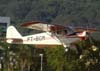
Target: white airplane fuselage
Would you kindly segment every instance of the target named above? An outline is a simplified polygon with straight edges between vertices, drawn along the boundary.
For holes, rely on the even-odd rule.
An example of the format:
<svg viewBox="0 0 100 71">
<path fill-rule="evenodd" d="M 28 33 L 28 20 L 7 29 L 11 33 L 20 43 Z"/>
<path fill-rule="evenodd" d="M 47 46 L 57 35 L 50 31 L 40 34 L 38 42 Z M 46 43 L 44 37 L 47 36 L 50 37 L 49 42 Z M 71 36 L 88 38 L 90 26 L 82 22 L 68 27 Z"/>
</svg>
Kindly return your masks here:
<svg viewBox="0 0 100 71">
<path fill-rule="evenodd" d="M 14 44 L 27 44 L 40 45 L 64 45 L 62 44 L 69 45 L 71 43 L 75 42 L 79 40 L 81 39 L 78 37 L 72 38 L 74 37 L 67 37 L 64 35 L 58 35 L 51 32 L 45 32 L 31 35 L 25 36 L 21 36 L 19 32 L 18 32 L 14 26 L 9 26 L 11 27 L 8 27 L 6 36 L 7 40 L 7 43 Z"/>
</svg>

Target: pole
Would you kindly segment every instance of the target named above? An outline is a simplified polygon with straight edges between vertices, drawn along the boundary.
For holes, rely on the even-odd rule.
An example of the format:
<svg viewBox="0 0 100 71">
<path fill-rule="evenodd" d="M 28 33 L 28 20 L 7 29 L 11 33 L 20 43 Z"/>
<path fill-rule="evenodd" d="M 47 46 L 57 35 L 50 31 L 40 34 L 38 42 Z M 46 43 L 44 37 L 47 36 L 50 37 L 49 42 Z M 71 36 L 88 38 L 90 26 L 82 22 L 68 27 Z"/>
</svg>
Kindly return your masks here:
<svg viewBox="0 0 100 71">
<path fill-rule="evenodd" d="M 41 58 L 41 71 L 43 70 L 43 66 L 42 68 L 43 64 L 43 54 L 40 54 Z"/>
<path fill-rule="evenodd" d="M 0 57 L 1 63 L 1 71 L 3 71 L 3 57 Z"/>
</svg>

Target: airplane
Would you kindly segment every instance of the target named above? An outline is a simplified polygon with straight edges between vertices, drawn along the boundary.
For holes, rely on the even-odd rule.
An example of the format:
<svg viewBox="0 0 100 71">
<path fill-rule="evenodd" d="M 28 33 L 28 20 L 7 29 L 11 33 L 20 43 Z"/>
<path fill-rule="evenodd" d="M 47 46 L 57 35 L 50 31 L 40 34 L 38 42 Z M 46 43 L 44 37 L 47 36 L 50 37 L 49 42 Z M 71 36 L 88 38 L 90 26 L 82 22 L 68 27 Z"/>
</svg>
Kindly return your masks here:
<svg viewBox="0 0 100 71">
<path fill-rule="evenodd" d="M 64 26 L 55 24 L 48 24 L 44 22 L 36 21 L 31 21 L 33 22 L 28 22 L 21 25 L 21 27 L 28 28 L 35 30 L 43 31 L 42 32 L 33 34 L 32 35 L 22 36 L 17 30 L 14 26 L 9 26 L 7 29 L 6 40 L 7 38 L 6 42 L 12 44 L 26 44 L 41 45 L 49 45 L 47 46 L 52 45 L 62 45 L 65 49 L 65 51 L 68 51 L 68 47 L 73 43 L 77 42 L 78 41 L 85 40 L 88 36 L 87 37 L 87 32 L 92 32 L 96 31 L 96 29 L 90 29 L 87 31 L 87 29 L 81 28 L 83 29 L 79 28 L 72 29 L 71 27 L 67 26 L 68 27 Z"/>
</svg>

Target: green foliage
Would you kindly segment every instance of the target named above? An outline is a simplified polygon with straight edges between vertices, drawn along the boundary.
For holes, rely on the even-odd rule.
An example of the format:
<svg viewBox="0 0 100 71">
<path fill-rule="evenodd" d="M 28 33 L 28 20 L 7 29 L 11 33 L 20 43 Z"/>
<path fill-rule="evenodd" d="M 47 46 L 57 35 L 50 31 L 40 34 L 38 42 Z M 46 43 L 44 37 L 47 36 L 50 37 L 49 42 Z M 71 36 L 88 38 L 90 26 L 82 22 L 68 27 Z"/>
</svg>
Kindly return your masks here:
<svg viewBox="0 0 100 71">
<path fill-rule="evenodd" d="M 82 49 L 82 53 L 79 57 L 77 54 L 77 50 L 69 49 L 69 51 L 68 52 L 64 52 L 64 48 L 62 46 L 58 46 L 53 48 L 48 48 L 44 49 L 45 52 L 43 60 L 44 59 L 46 61 L 43 61 L 43 70 L 46 71 L 68 71 L 66 70 L 71 71 L 85 71 L 89 70 L 94 71 L 99 71 L 100 67 L 99 69 L 100 63 L 99 65 L 100 59 L 100 49 L 97 47 L 100 47 L 99 42 L 100 44 L 100 42 L 94 40 L 95 45 L 90 46 L 90 43 L 86 43 L 90 41 L 88 41 L 80 42 L 79 44 Z M 33 50 L 36 50 L 32 47 L 34 46 L 26 45 L 8 45 L 4 43 L 1 43 L 0 45 L 5 48 L 2 49 L 4 50 L 0 49 L 0 56 L 4 56 L 5 68 L 7 67 L 6 64 L 8 64 L 11 57 L 16 59 L 16 60 L 18 64 L 16 64 L 17 68 L 17 69 L 21 70 L 25 67 L 26 63 L 29 67 L 29 69 L 32 64 L 33 64 L 33 69 L 39 71 L 40 63 L 40 59 L 39 55 L 40 51 L 39 50 L 35 51 Z M 95 46 L 97 49 L 96 51 L 92 50 L 94 49 Z M 10 46 L 10 48 L 7 47 Z M 43 50 L 42 53 L 44 53 Z"/>
<path fill-rule="evenodd" d="M 52 48 L 47 48 L 46 51 L 47 59 L 47 63 L 48 63 L 50 67 L 52 67 L 53 70 L 58 71 L 62 71 L 63 69 L 64 64 L 65 66 L 65 60 L 64 53 L 65 55 L 64 50 L 62 47 L 56 46 L 58 47 Z"/>
</svg>

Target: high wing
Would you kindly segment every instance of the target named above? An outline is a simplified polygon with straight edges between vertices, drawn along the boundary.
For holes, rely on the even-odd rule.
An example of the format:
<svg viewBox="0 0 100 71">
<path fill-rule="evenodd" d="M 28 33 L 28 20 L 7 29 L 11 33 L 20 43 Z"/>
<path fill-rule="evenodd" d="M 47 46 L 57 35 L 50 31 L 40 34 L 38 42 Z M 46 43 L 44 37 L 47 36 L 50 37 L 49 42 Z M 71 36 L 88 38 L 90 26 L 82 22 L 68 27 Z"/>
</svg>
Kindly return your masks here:
<svg viewBox="0 0 100 71">
<path fill-rule="evenodd" d="M 86 31 L 88 33 L 92 33 L 97 31 L 98 32 L 99 31 L 100 33 L 100 31 L 94 28 L 91 28 L 87 27 L 89 28 L 80 27 L 76 27 L 66 26 L 54 24 L 49 24 L 45 22 L 37 21 L 30 21 L 32 22 L 27 22 L 21 25 L 21 27 L 28 28 L 36 30 L 45 31 L 51 32 L 59 35 L 70 35 L 68 37 L 73 37 L 71 35 L 74 35 L 72 34 L 77 35 L 75 34 L 80 33 Z"/>
<path fill-rule="evenodd" d="M 52 25 L 49 25 L 43 22 L 37 21 L 31 21 L 33 22 L 28 22 L 21 25 L 22 27 L 32 29 L 43 31 L 49 31 L 50 29 L 48 28 Z"/>
<path fill-rule="evenodd" d="M 100 31 L 95 28 L 89 28 L 79 27 L 75 27 L 74 30 L 78 32 L 86 31 L 90 33 L 96 32 L 100 32 Z"/>
<path fill-rule="evenodd" d="M 36 21 L 31 21 L 33 22 L 28 22 L 21 25 L 22 27 L 27 28 L 38 30 L 43 31 L 56 31 L 61 30 L 66 28 L 66 27 L 59 25 L 48 24 L 44 22 Z"/>
</svg>

